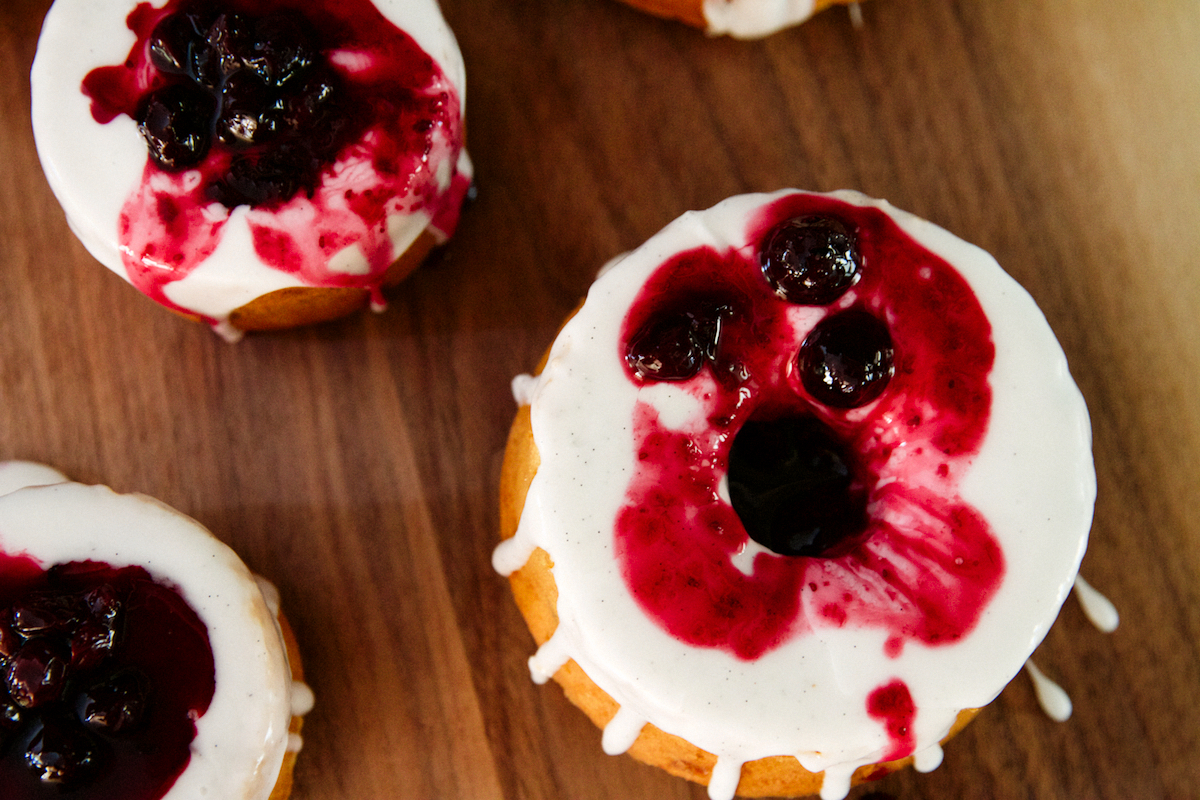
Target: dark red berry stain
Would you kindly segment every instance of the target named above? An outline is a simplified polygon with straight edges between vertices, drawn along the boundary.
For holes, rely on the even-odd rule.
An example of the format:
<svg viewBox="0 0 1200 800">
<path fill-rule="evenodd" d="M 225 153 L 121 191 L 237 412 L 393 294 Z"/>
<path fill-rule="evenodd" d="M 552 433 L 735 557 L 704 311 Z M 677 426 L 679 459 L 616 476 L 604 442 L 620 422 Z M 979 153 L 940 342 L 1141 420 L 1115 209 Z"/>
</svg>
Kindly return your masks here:
<svg viewBox="0 0 1200 800">
<path fill-rule="evenodd" d="M 658 365 L 708 409 L 707 426 L 685 432 L 665 427 L 649 404 L 638 403 L 632 422 L 638 446 L 635 471 L 616 525 L 616 549 L 628 587 L 646 612 L 674 637 L 694 646 L 720 648 L 749 661 L 819 626 L 874 628 L 887 632 L 886 656 L 897 657 L 909 639 L 933 646 L 953 642 L 971 630 L 1003 578 L 1004 557 L 985 520 L 958 497 L 957 481 L 977 452 L 987 429 L 991 402 L 989 377 L 994 357 L 990 326 L 973 292 L 954 268 L 913 241 L 883 212 L 821 197 L 792 194 L 763 209 L 752 222 L 748 240 L 761 243 L 787 219 L 832 216 L 852 234 L 863 269 L 835 308 L 802 308 L 779 297 L 765 277 L 755 248 L 721 252 L 706 246 L 674 255 L 654 273 L 623 322 L 621 353 L 634 384 L 661 379 L 644 364 Z M 823 510 L 814 523 L 841 529 L 837 536 L 814 535 L 816 551 L 802 547 L 799 555 L 756 554 L 748 575 L 729 560 L 746 547 L 752 525 L 717 496 L 718 483 L 732 469 L 730 448 L 746 446 L 747 473 L 771 471 L 772 448 L 738 436 L 757 429 L 761 443 L 798 435 L 795 458 L 813 464 L 782 483 L 803 520 L 814 495 L 838 498 L 831 517 Z M 821 315 L 864 313 L 887 327 L 893 351 L 893 372 L 877 397 L 849 410 L 822 402 L 805 389 L 797 367 L 800 344 Z M 750 495 L 777 489 L 748 479 Z M 806 323 L 793 322 L 797 313 L 810 315 Z"/>
<path fill-rule="evenodd" d="M 126 269 L 133 284 L 163 305 L 188 313 L 166 297 L 166 286 L 185 277 L 217 249 L 229 210 L 246 205 L 254 249 L 264 263 L 315 286 L 372 288 L 378 302 L 382 277 L 395 256 L 388 232 L 388 215 L 425 211 L 435 228 L 448 236 L 454 229 L 470 180 L 458 174 L 447 189 L 431 171 L 430 156 L 451 141 L 453 166 L 462 140 L 462 116 L 456 91 L 433 59 L 366 0 L 170 0 L 161 9 L 140 2 L 126 20 L 138 39 L 124 64 L 94 69 L 82 82 L 95 119 L 104 125 L 123 113 L 136 121 L 150 153 L 141 181 L 122 209 L 118 229 Z M 356 243 L 370 270 L 366 276 L 327 269 L 331 256 Z"/>
<path fill-rule="evenodd" d="M 94 562 L 72 562 L 43 570 L 30 558 L 0 554 L 0 786 L 5 800 L 50 800 L 57 797 L 85 800 L 159 800 L 187 766 L 198 720 L 208 709 L 215 687 L 214 661 L 205 625 L 174 589 L 156 582 L 140 567 L 117 568 Z"/>
<path fill-rule="evenodd" d="M 912 726 L 916 713 L 916 708 L 906 685 L 901 681 L 895 680 L 874 690 L 869 696 L 867 702 L 867 711 L 870 716 L 884 724 L 889 741 L 889 746 L 881 760 L 890 761 L 907 757 L 913 753 L 915 746 L 915 733 Z"/>
</svg>

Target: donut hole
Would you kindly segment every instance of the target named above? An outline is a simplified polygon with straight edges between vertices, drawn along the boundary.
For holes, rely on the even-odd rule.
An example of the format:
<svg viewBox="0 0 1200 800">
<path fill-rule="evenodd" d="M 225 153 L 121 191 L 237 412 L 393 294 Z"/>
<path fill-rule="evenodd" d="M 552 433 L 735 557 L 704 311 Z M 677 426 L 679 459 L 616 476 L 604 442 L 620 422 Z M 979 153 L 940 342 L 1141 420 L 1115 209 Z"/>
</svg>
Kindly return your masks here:
<svg viewBox="0 0 1200 800">
<path fill-rule="evenodd" d="M 729 455 L 728 486 L 731 503 L 751 539 L 778 554 L 790 556 L 831 557 L 842 555 L 865 537 L 867 530 L 867 492 L 852 454 L 827 426 L 811 415 L 767 420 L 749 420 L 735 436 Z"/>
</svg>

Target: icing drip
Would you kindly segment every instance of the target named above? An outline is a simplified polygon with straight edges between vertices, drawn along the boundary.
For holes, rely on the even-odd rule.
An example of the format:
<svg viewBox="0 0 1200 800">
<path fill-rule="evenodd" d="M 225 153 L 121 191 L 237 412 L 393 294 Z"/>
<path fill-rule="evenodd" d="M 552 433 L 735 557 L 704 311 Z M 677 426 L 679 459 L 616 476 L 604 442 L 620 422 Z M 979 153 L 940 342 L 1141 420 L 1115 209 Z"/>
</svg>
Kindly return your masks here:
<svg viewBox="0 0 1200 800">
<path fill-rule="evenodd" d="M 297 753 L 301 751 L 303 747 L 303 740 L 300 734 L 293 733 L 289 732 L 286 748 L 287 752 L 292 753 Z"/>
<path fill-rule="evenodd" d="M 1097 629 L 1105 633 L 1112 633 L 1119 626 L 1119 615 L 1113 603 L 1106 597 L 1091 586 L 1082 576 L 1077 574 L 1074 581 L 1074 593 L 1084 613 Z M 1064 689 L 1047 677 L 1030 659 L 1024 665 L 1032 680 L 1036 696 L 1045 713 L 1053 720 L 1063 722 L 1070 718 L 1073 711 L 1072 701 Z"/>
<path fill-rule="evenodd" d="M 511 384 L 513 397 L 517 404 L 523 406 L 531 404 L 534 391 L 537 385 L 537 379 L 530 375 L 524 373 L 513 378 Z"/>
<path fill-rule="evenodd" d="M 861 30 L 864 26 L 864 19 L 862 10 L 860 4 L 856 2 L 852 2 L 847 5 L 848 14 L 852 25 L 855 30 Z"/>
<path fill-rule="evenodd" d="M 244 336 L 244 332 L 234 326 L 227 319 L 223 319 L 212 325 L 210 329 L 229 344 L 237 344 Z"/>
<path fill-rule="evenodd" d="M 713 768 L 708 787 L 708 795 L 711 800 L 732 800 L 740 780 L 742 761 L 727 757 L 719 757 Z"/>
<path fill-rule="evenodd" d="M 492 560 L 494 569 L 501 575 L 507 577 L 522 567 L 532 554 L 536 546 L 531 537 L 523 536 L 519 530 L 517 535 L 504 541 L 494 549 Z"/>
<path fill-rule="evenodd" d="M 1063 722 L 1070 718 L 1073 710 L 1072 702 L 1064 689 L 1044 675 L 1031 659 L 1026 661 L 1025 668 L 1032 680 L 1036 696 L 1045 713 L 1052 719 L 1059 722 Z"/>
<path fill-rule="evenodd" d="M 602 739 L 602 750 L 609 755 L 618 755 L 627 751 L 634 744 L 645 724 L 646 720 L 628 707 L 621 707 L 604 728 Z"/>
<path fill-rule="evenodd" d="M 855 763 L 832 766 L 824 771 L 820 795 L 821 800 L 843 800 L 850 791 L 852 775 L 859 765 Z"/>
<path fill-rule="evenodd" d="M 925 773 L 931 772 L 937 768 L 942 762 L 944 755 L 942 747 L 938 744 L 934 744 L 914 754 L 913 766 L 918 772 Z"/>
<path fill-rule="evenodd" d="M 540 685 L 545 683 L 552 678 L 554 674 L 566 664 L 570 657 L 560 629 L 545 642 L 528 661 L 533 681 Z"/>
<path fill-rule="evenodd" d="M 291 712 L 293 716 L 303 716 L 309 713 L 315 705 L 315 695 L 309 686 L 305 683 L 301 681 L 293 681 L 291 685 Z"/>
<path fill-rule="evenodd" d="M 274 616 L 278 617 L 281 607 L 281 599 L 277 587 L 269 580 L 255 574 L 254 579 L 259 589 L 268 608 Z"/>
<path fill-rule="evenodd" d="M 763 37 L 804 20 L 813 14 L 814 0 L 704 0 L 703 12 L 708 25 L 708 33 L 712 35 L 727 34 L 733 37 L 749 39 Z"/>
<path fill-rule="evenodd" d="M 1074 584 L 1075 596 L 1085 614 L 1097 629 L 1105 633 L 1112 633 L 1119 626 L 1119 615 L 1113 603 L 1106 597 L 1091 586 L 1081 575 L 1077 575 Z"/>
</svg>

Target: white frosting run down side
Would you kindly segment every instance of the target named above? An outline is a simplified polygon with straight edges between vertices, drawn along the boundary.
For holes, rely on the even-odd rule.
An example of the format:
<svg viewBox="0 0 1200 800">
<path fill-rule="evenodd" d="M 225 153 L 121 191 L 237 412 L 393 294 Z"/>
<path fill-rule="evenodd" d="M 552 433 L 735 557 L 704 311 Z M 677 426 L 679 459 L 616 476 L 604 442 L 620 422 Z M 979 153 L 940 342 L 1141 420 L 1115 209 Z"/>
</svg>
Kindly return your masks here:
<svg viewBox="0 0 1200 800">
<path fill-rule="evenodd" d="M 866 699 L 873 689 L 898 678 L 907 686 L 917 711 L 912 727 L 917 764 L 932 769 L 940 760 L 940 743 L 961 709 L 986 706 L 1016 674 L 1044 637 L 1071 588 L 1087 543 L 1095 494 L 1089 418 L 1083 399 L 1070 376 L 1062 350 L 1032 298 L 985 252 L 928 222 L 851 191 L 833 195 L 846 203 L 876 207 L 889 214 L 909 236 L 956 268 L 969 283 L 991 324 L 996 353 L 991 379 L 993 406 L 985 442 L 959 487 L 960 496 L 987 520 L 1006 560 L 1005 578 L 973 629 L 956 643 L 933 647 L 910 641 L 896 658 L 885 656 L 885 630 L 831 627 L 806 610 L 812 629 L 751 662 L 720 650 L 695 648 L 676 640 L 645 614 L 627 588 L 613 550 L 613 527 L 635 467 L 632 427 L 635 403 L 649 403 L 662 419 L 688 420 L 703 412 L 687 389 L 662 383 L 639 388 L 627 377 L 619 343 L 622 321 L 646 280 L 670 255 L 700 246 L 753 250 L 746 233 L 757 210 L 791 192 L 734 197 L 707 211 L 687 213 L 599 276 L 580 311 L 562 328 L 540 377 L 516 384 L 532 405 L 532 427 L 541 462 L 528 494 L 516 536 L 498 546 L 493 563 L 503 575 L 518 569 L 537 546 L 549 553 L 558 590 L 559 628 L 530 662 L 536 679 L 548 677 L 570 657 L 619 704 L 622 731 L 613 733 L 612 744 L 632 742 L 627 730 L 637 719 L 676 735 L 719 757 L 709 795 L 716 800 L 731 798 L 742 763 L 769 756 L 793 754 L 808 771 L 825 773 L 823 798 L 844 797 L 855 767 L 880 761 L 889 747 L 883 724 L 868 715 Z M 795 317 L 797 347 L 821 315 L 802 308 Z"/>
<path fill-rule="evenodd" d="M 1085 615 L 1100 632 L 1113 633 L 1119 625 L 1119 614 L 1113 603 L 1105 596 L 1092 587 L 1081 575 L 1077 575 L 1074 582 L 1074 595 Z M 1030 677 L 1038 702 L 1048 716 L 1056 721 L 1063 722 L 1070 718 L 1073 711 L 1073 705 L 1067 692 L 1060 686 L 1049 678 L 1029 658 L 1024 667 Z"/>
<path fill-rule="evenodd" d="M 746 39 L 761 38 L 808 19 L 814 11 L 814 0 L 703 0 L 703 13 L 708 26 L 707 32 L 712 35 L 729 35 L 735 38 Z"/>
<path fill-rule="evenodd" d="M 126 23 L 126 17 L 142 0 L 57 0 L 46 15 L 31 75 L 33 128 L 39 156 L 48 181 L 65 212 L 69 226 L 93 257 L 128 281 L 118 235 L 120 211 L 142 177 L 148 153 L 134 120 L 122 114 L 104 125 L 92 118 L 90 100 L 80 89 L 84 77 L 94 68 L 123 63 L 137 39 Z M 184 308 L 218 321 L 218 331 L 232 339 L 238 335 L 222 325 L 231 311 L 273 290 L 306 285 L 296 276 L 267 266 L 256 254 L 250 230 L 250 208 L 241 205 L 230 213 L 217 249 L 186 277 L 167 286 L 168 299 Z M 455 39 L 442 16 L 436 0 L 372 0 L 379 11 L 432 56 L 458 93 L 460 109 L 465 109 L 465 67 Z M 388 218 L 388 232 L 397 258 L 431 222 L 427 212 L 418 210 Z M 454 165 L 432 163 L 443 190 L 455 172 L 469 177 L 474 169 L 464 149 Z M 353 245 L 331 258 L 329 269 L 353 274 L 358 264 L 339 268 L 338 259 L 355 262 Z M 360 166 L 348 162 L 335 180 L 351 179 Z M 220 219 L 226 211 L 217 203 L 212 212 Z M 162 7 L 167 0 L 153 0 L 154 7 Z"/>
<path fill-rule="evenodd" d="M 50 468 L 28 462 L 5 462 L 0 467 L 0 553 L 29 556 L 45 568 L 70 561 L 91 560 L 115 566 L 143 566 L 155 580 L 174 587 L 206 625 L 215 663 L 215 692 L 208 710 L 197 722 L 190 762 L 163 800 L 268 800 L 277 779 L 285 752 L 301 744 L 289 741 L 288 728 L 292 715 L 311 709 L 312 693 L 305 684 L 292 681 L 286 651 L 268 595 L 278 596 L 270 585 L 262 586 L 236 554 L 196 521 L 143 494 L 118 495 L 107 487 L 76 484 Z"/>
</svg>

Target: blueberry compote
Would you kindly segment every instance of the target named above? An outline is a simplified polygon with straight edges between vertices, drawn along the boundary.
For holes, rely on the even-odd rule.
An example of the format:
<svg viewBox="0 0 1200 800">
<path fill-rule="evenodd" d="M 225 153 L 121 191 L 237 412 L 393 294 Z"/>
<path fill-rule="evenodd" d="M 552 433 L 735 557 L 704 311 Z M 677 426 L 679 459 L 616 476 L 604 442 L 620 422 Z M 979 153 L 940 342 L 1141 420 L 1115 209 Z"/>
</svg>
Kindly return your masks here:
<svg viewBox="0 0 1200 800">
<path fill-rule="evenodd" d="M 629 380 L 641 388 L 661 384 L 690 397 L 702 415 L 682 425 L 660 421 L 655 394 L 635 405 L 636 466 L 616 527 L 616 548 L 627 584 L 645 611 L 672 635 L 692 645 L 719 648 L 752 660 L 816 626 L 858 626 L 885 630 L 888 656 L 897 657 L 908 639 L 932 645 L 954 641 L 971 629 L 1003 576 L 1003 556 L 985 520 L 959 497 L 957 482 L 983 442 L 991 406 L 990 376 L 994 355 L 990 326 L 970 287 L 954 268 L 909 238 L 885 212 L 822 196 L 793 194 L 762 207 L 750 221 L 747 240 L 758 246 L 721 251 L 705 246 L 675 254 L 653 273 L 622 324 L 621 346 Z M 747 555 L 748 538 L 763 546 Z M 723 481 L 732 505 L 721 500 Z"/>
<path fill-rule="evenodd" d="M 207 710 L 215 689 L 213 657 L 205 625 L 174 590 L 156 582 L 140 567 L 117 568 L 94 562 L 72 562 L 42 570 L 29 558 L 0 555 L 0 795 L 7 800 L 47 800 L 52 797 L 85 800 L 158 800 L 170 788 L 189 761 L 196 720 Z"/>
<path fill-rule="evenodd" d="M 457 92 L 435 61 L 368 0 L 170 0 L 161 8 L 140 2 L 126 20 L 137 41 L 123 64 L 93 69 L 82 82 L 96 121 L 104 125 L 122 114 L 135 120 L 149 155 L 141 183 L 122 208 L 118 229 L 126 270 L 136 287 L 167 306 L 185 311 L 166 298 L 165 286 L 186 276 L 215 251 L 232 210 L 245 205 L 254 251 L 265 265 L 295 275 L 311 286 L 359 286 L 376 291 L 395 255 L 390 228 L 398 216 L 422 212 L 441 234 L 452 233 L 470 178 L 455 172 L 463 134 Z M 330 259 L 351 247 L 358 247 L 351 268 L 330 269 Z"/>
</svg>

